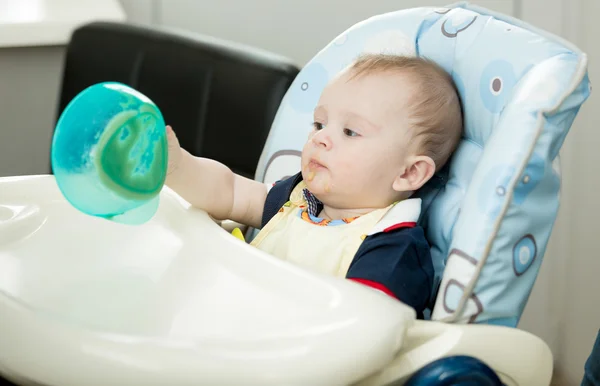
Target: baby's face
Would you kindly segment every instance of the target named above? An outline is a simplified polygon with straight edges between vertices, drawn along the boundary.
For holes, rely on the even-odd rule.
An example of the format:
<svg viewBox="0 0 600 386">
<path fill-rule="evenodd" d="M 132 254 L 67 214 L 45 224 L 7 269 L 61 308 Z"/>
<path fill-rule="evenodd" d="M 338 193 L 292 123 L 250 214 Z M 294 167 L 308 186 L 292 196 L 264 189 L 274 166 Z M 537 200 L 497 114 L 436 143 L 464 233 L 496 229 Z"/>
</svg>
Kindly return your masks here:
<svg viewBox="0 0 600 386">
<path fill-rule="evenodd" d="M 314 126 L 302 154 L 302 175 L 310 190 L 327 205 L 338 208 L 350 209 L 383 207 L 390 204 L 397 195 L 392 186 L 395 178 L 401 174 L 407 155 L 407 151 L 410 140 L 407 117 L 407 104 L 414 89 L 405 75 L 394 73 L 378 73 L 364 75 L 351 79 L 351 73 L 346 71 L 336 78 L 324 89 L 314 113 Z"/>
</svg>

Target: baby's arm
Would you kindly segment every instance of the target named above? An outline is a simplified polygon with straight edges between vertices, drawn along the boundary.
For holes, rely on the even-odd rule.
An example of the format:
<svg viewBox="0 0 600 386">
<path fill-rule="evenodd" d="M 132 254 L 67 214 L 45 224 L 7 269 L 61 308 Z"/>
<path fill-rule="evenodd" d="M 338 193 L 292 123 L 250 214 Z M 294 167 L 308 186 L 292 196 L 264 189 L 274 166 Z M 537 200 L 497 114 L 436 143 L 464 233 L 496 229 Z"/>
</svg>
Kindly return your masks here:
<svg viewBox="0 0 600 386">
<path fill-rule="evenodd" d="M 213 160 L 194 156 L 181 147 L 173 131 L 167 126 L 167 132 L 169 143 L 169 169 L 166 182 L 167 185 L 192 205 L 205 211 L 218 221 L 227 219 L 253 227 L 260 228 L 263 209 L 267 194 L 266 185 L 233 173 L 227 166 Z"/>
</svg>

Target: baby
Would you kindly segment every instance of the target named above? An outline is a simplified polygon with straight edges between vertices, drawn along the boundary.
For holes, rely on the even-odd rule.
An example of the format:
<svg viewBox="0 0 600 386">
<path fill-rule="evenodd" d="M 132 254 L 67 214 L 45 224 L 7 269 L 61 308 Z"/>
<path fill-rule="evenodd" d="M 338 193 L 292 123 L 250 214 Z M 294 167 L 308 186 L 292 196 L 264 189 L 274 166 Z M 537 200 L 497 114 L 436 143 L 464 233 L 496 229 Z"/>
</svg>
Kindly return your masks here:
<svg viewBox="0 0 600 386">
<path fill-rule="evenodd" d="M 423 230 L 417 223 L 421 208 L 421 200 L 412 196 L 445 164 L 456 147 L 462 132 L 462 116 L 459 98 L 451 77 L 436 64 L 421 58 L 376 54 L 360 56 L 326 86 L 314 111 L 313 128 L 303 149 L 300 172 L 270 187 L 235 174 L 225 166 L 213 160 L 195 157 L 181 148 L 173 130 L 168 126 L 169 158 L 167 185 L 193 205 L 206 211 L 215 219 L 228 219 L 261 229 L 251 244 L 272 255 L 320 272 L 347 278 L 379 290 L 414 308 L 421 319 L 431 300 L 434 273 L 428 244 Z"/>
</svg>

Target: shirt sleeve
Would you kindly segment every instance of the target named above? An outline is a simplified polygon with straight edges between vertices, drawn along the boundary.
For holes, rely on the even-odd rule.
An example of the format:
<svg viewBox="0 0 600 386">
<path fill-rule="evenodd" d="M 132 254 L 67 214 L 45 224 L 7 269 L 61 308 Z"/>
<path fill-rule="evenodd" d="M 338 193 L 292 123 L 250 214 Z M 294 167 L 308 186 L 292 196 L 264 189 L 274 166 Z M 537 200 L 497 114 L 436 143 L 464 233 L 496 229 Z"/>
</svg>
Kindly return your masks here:
<svg viewBox="0 0 600 386">
<path fill-rule="evenodd" d="M 298 174 L 276 182 L 273 185 L 269 190 L 265 201 L 261 223 L 261 228 L 265 226 L 270 220 L 289 199 L 291 193 L 295 187 L 302 179 L 300 172 Z"/>
<path fill-rule="evenodd" d="M 378 233 L 365 239 L 358 250 L 347 272 L 346 278 L 382 291 L 394 297 L 415 309 L 418 318 L 422 319 L 424 311 L 428 308 L 433 288 L 434 271 L 429 247 L 422 228 L 418 226 L 411 228 L 403 228 L 384 233 Z"/>
</svg>

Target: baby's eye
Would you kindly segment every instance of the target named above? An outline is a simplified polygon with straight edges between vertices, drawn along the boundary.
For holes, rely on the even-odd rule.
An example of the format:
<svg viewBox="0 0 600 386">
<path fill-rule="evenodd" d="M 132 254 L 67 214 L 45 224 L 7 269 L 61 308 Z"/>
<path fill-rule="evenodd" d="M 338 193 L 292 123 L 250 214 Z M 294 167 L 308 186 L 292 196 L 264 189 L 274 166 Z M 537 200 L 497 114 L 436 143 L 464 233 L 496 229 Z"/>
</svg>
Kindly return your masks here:
<svg viewBox="0 0 600 386">
<path fill-rule="evenodd" d="M 355 132 L 349 129 L 345 128 L 344 130 L 344 134 L 347 136 L 351 137 L 358 136 L 358 133 Z"/>
<path fill-rule="evenodd" d="M 314 129 L 318 131 L 323 129 L 323 124 L 322 124 L 318 122 L 314 122 L 313 125 Z"/>
</svg>

